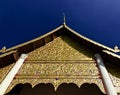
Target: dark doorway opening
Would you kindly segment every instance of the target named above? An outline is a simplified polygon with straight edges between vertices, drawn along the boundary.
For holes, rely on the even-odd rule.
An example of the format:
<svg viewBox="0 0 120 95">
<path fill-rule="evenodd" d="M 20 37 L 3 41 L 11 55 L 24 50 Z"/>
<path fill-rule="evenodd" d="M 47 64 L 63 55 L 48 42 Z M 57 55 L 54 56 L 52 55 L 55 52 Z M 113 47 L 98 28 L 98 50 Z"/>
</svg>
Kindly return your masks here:
<svg viewBox="0 0 120 95">
<path fill-rule="evenodd" d="M 82 84 L 79 88 L 76 84 L 72 83 L 68 83 L 70 84 L 64 83 L 63 83 L 60 85 L 59 86 L 55 92 L 55 90 L 54 86 L 50 83 L 45 84 L 43 83 L 38 84 L 32 88 L 31 84 L 27 83 L 25 84 L 18 84 L 8 93 L 4 95 L 105 95 L 105 94 L 101 92 L 101 91 L 97 85 L 92 83 L 93 84 L 86 83 Z"/>
</svg>

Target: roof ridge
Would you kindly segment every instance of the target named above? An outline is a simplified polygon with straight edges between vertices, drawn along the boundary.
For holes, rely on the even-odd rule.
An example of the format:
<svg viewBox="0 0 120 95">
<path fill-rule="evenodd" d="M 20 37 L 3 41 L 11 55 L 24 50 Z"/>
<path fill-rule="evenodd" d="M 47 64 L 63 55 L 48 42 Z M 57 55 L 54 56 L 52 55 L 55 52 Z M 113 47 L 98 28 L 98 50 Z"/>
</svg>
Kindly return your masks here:
<svg viewBox="0 0 120 95">
<path fill-rule="evenodd" d="M 45 37 L 51 34 L 64 27 L 64 25 L 60 25 L 60 26 L 49 32 L 45 34 L 33 39 L 23 43 L 19 44 L 5 50 L 7 51 L 3 52 L 6 53 L 15 49 L 19 47 L 30 43 Z M 2 54 L 1 53 L 1 55 L 2 55 Z"/>
<path fill-rule="evenodd" d="M 70 26 L 64 25 L 65 29 L 66 28 L 76 35 L 84 39 L 85 40 L 86 40 L 92 43 L 104 48 L 110 51 L 115 53 L 115 50 L 109 47 L 97 42 L 86 37 L 78 33 L 69 27 Z"/>
<path fill-rule="evenodd" d="M 6 50 L 4 53 L 4 54 L 9 52 L 15 50 L 20 47 L 31 43 L 38 40 L 46 37 L 46 36 L 50 36 L 49 35 L 54 33 L 59 30 L 63 28 L 65 28 L 71 32 L 75 35 L 83 39 L 84 40 L 85 40 L 93 44 L 99 46 L 97 47 L 101 47 L 104 49 L 102 50 L 107 50 L 111 52 L 115 53 L 115 50 L 109 47 L 99 43 L 88 38 L 78 33 L 72 29 L 67 25 L 66 26 L 65 19 L 64 17 L 64 23 L 65 24 L 61 25 L 53 30 L 41 36 L 26 42 L 20 44 L 7 49 Z M 1 55 L 2 55 L 2 54 L 1 53 Z"/>
</svg>

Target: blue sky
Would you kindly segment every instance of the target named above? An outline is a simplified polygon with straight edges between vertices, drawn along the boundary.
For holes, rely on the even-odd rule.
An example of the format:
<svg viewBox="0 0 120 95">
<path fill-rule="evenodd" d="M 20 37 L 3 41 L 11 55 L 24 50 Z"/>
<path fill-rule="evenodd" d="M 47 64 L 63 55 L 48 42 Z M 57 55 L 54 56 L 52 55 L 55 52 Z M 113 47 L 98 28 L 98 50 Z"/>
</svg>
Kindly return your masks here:
<svg viewBox="0 0 120 95">
<path fill-rule="evenodd" d="M 48 32 L 55 28 L 59 26 L 63 23 L 63 12 L 65 13 L 67 22 L 67 25 L 79 33 L 91 39 L 103 44 L 112 48 L 116 45 L 120 46 L 120 0 L 1 0 L 0 3 L 0 47 L 1 49 L 4 45 L 8 48 L 19 44 L 30 40 Z"/>
</svg>

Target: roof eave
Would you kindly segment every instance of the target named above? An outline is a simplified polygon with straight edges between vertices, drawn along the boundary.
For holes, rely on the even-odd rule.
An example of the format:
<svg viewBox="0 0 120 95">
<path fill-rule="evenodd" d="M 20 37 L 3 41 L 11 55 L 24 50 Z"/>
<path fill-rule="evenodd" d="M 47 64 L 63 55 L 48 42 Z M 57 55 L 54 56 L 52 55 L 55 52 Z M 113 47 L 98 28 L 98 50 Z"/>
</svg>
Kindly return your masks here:
<svg viewBox="0 0 120 95">
<path fill-rule="evenodd" d="M 4 53 L 6 53 L 10 51 L 15 50 L 20 47 L 31 43 L 38 40 L 43 38 L 53 33 L 54 33 L 59 30 L 63 28 L 65 26 L 63 25 L 60 26 L 53 30 L 49 32 L 48 33 L 41 36 L 32 40 L 26 42 L 21 44 L 7 49 Z"/>
<path fill-rule="evenodd" d="M 72 32 L 72 33 L 85 40 L 98 46 L 104 48 L 104 49 L 115 53 L 115 50 L 111 48 L 99 43 L 88 38 L 83 36 L 84 35 L 81 35 L 66 25 L 64 25 L 65 28 Z"/>
</svg>

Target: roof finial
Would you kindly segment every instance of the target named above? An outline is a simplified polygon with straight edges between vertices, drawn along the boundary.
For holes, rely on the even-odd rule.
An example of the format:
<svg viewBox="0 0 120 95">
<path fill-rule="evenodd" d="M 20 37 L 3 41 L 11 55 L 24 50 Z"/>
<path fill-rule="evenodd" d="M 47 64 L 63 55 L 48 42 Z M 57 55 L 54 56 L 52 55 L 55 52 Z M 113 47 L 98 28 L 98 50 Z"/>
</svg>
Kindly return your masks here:
<svg viewBox="0 0 120 95">
<path fill-rule="evenodd" d="M 63 25 L 66 25 L 66 20 L 65 13 L 63 13 L 63 22 L 64 20 Z"/>
<path fill-rule="evenodd" d="M 4 53 L 6 50 L 6 46 L 4 46 L 0 51 L 0 53 Z"/>
<path fill-rule="evenodd" d="M 120 50 L 118 46 L 116 45 L 114 48 L 114 49 L 116 53 L 119 52 L 120 52 Z"/>
</svg>

